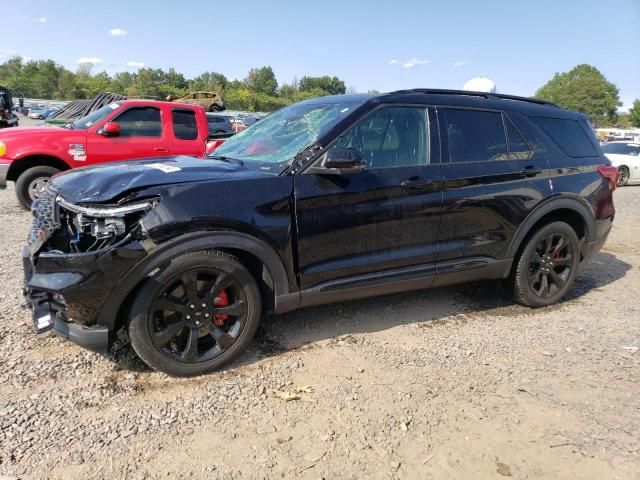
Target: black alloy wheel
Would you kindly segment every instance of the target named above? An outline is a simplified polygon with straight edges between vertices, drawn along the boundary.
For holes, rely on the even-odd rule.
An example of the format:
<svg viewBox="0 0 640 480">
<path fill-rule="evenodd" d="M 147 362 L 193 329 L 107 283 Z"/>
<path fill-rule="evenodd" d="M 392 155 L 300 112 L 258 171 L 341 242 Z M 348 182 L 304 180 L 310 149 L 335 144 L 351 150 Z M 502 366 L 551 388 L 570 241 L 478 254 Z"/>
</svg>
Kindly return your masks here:
<svg viewBox="0 0 640 480">
<path fill-rule="evenodd" d="M 558 221 L 543 226 L 532 233 L 523 246 L 519 256 L 515 259 L 511 274 L 504 283 L 506 288 L 515 300 L 522 305 L 536 308 L 551 305 L 558 302 L 570 289 L 576 277 L 581 256 L 579 242 L 577 235 L 573 228 L 565 222 Z"/>
<path fill-rule="evenodd" d="M 571 243 L 567 240 L 566 236 L 561 233 L 551 233 L 540 241 L 530 257 L 529 270 L 529 284 L 534 293 L 542 298 L 548 298 L 555 295 L 564 288 L 568 280 L 571 276 L 573 265 L 573 259 L 577 252 L 573 251 Z"/>
<path fill-rule="evenodd" d="M 132 345 L 143 361 L 153 368 L 175 376 L 192 376 L 210 372 L 233 359 L 248 346 L 259 323 L 261 311 L 260 293 L 254 279 L 245 267 L 233 256 L 217 251 L 201 251 L 190 253 L 172 260 L 168 267 L 156 274 L 154 278 L 145 282 L 137 294 L 132 306 L 129 333 Z"/>
<path fill-rule="evenodd" d="M 165 284 L 160 295 L 152 301 L 149 312 L 152 341 L 157 348 L 180 362 L 197 363 L 210 360 L 220 355 L 234 344 L 244 327 L 247 311 L 246 297 L 237 279 L 222 271 L 206 268 L 188 270 Z"/>
</svg>

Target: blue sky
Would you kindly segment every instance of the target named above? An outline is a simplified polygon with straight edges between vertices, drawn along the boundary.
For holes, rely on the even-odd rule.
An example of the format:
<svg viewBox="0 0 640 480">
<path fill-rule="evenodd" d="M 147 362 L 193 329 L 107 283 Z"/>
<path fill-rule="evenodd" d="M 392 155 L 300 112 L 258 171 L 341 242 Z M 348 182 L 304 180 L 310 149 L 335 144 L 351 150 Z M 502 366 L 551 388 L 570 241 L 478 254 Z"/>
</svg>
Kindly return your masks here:
<svg viewBox="0 0 640 480">
<path fill-rule="evenodd" d="M 36 59 L 51 58 L 70 69 L 76 69 L 78 59 L 95 59 L 98 71 L 135 70 L 139 64 L 167 69 L 172 67 L 190 77 L 207 70 L 219 71 L 230 78 L 242 79 L 251 67 L 271 65 L 280 83 L 289 82 L 296 76 L 334 74 L 359 91 L 374 89 L 382 91 L 413 87 L 460 88 L 470 78 L 483 75 L 495 80 L 499 92 L 530 96 L 557 71 L 565 71 L 580 63 L 590 63 L 602 71 L 607 78 L 617 84 L 625 107 L 640 96 L 640 0 L 542 0 L 528 1 L 502 0 L 430 0 L 285 2 L 278 0 L 211 1 L 89 0 L 77 1 L 1 0 L 3 23 L 0 62 L 14 54 Z"/>
</svg>

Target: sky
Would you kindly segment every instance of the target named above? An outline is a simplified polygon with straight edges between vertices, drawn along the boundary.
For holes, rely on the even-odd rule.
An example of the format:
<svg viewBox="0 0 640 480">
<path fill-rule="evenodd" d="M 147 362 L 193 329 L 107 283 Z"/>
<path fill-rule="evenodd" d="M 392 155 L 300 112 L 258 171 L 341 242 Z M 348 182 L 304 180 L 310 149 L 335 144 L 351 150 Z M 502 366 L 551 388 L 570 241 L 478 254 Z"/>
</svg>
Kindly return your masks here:
<svg viewBox="0 0 640 480">
<path fill-rule="evenodd" d="M 279 0 L 206 1 L 202 0 L 99 0 L 1 0 L 3 24 L 0 46 L 0 62 L 16 54 L 33 59 L 51 59 L 74 71 L 82 60 L 96 63 L 95 71 L 133 71 L 142 66 L 167 69 L 172 67 L 189 78 L 205 71 L 217 71 L 232 79 L 243 79 L 250 68 L 271 65 L 281 85 L 303 76 L 335 75 L 360 92 L 375 89 L 383 92 L 407 88 L 460 88 L 470 79 L 482 75 L 494 80 L 500 93 L 530 96 L 555 74 L 582 63 L 592 64 L 619 87 L 624 111 L 640 94 L 640 0 L 428 0 L 287 2 Z"/>
</svg>

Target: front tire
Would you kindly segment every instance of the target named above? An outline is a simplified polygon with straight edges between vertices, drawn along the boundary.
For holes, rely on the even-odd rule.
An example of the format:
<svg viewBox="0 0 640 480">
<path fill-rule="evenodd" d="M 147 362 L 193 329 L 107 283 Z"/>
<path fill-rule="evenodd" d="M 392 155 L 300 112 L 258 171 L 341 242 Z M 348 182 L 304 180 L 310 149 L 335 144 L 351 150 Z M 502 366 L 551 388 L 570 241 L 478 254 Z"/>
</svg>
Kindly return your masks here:
<svg viewBox="0 0 640 480">
<path fill-rule="evenodd" d="M 626 186 L 628 182 L 630 177 L 630 173 L 628 167 L 624 166 L 622 166 L 618 168 L 618 185 L 619 187 Z"/>
<path fill-rule="evenodd" d="M 129 332 L 131 343 L 138 356 L 150 367 L 172 376 L 189 377 L 209 373 L 228 363 L 242 353 L 249 345 L 257 329 L 261 315 L 261 297 L 254 278 L 235 256 L 214 250 L 192 252 L 173 259 L 168 266 L 144 283 L 137 293 L 132 305 Z"/>
<path fill-rule="evenodd" d="M 573 284 L 576 276 L 580 260 L 579 240 L 573 228 L 565 222 L 553 222 L 537 230 L 529 239 L 522 250 L 507 282 L 508 287 L 515 301 L 525 306 L 536 308 L 548 306 L 557 302 L 566 294 Z"/>
<path fill-rule="evenodd" d="M 61 170 L 48 166 L 36 166 L 25 170 L 18 178 L 16 182 L 16 195 L 21 205 L 26 209 L 30 209 L 33 201 L 46 187 L 51 177 Z"/>
</svg>

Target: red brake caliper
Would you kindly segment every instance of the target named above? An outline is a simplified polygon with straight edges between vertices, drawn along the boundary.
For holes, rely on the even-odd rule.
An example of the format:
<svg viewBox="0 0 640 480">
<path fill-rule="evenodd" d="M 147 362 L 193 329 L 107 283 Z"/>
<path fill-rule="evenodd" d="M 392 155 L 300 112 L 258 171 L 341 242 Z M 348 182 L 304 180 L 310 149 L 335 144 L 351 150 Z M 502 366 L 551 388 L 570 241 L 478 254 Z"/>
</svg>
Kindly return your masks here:
<svg viewBox="0 0 640 480">
<path fill-rule="evenodd" d="M 227 295 L 226 291 L 222 291 L 215 298 L 213 302 L 215 307 L 221 307 L 229 305 L 228 295 Z M 228 314 L 217 314 L 213 316 L 213 323 L 217 326 L 223 326 L 225 322 L 228 318 Z"/>
</svg>

